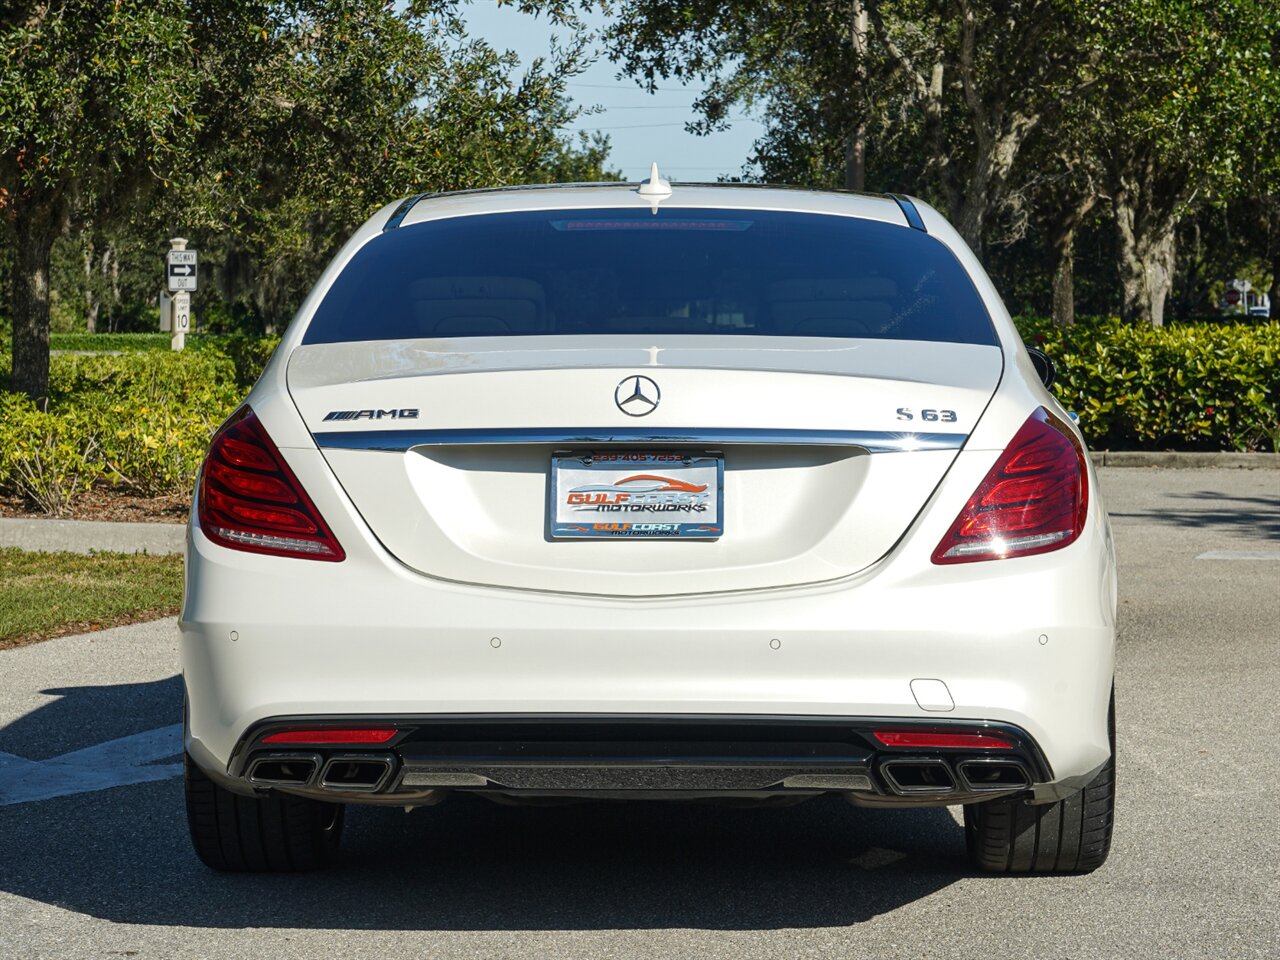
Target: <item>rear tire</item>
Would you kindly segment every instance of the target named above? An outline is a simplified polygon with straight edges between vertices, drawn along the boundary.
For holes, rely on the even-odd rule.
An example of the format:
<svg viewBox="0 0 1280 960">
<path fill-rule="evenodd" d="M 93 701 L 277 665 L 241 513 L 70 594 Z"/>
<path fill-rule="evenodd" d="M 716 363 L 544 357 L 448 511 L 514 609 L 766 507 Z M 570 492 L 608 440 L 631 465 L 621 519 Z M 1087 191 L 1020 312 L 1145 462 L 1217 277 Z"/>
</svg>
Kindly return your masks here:
<svg viewBox="0 0 1280 960">
<path fill-rule="evenodd" d="M 344 809 L 342 805 L 276 793 L 262 798 L 241 796 L 224 789 L 204 774 L 189 756 L 184 755 L 184 779 L 187 815 L 194 851 L 206 865 L 216 870 L 231 872 L 294 872 L 314 869 L 330 862 L 335 855 L 343 827 Z"/>
<path fill-rule="evenodd" d="M 1113 693 L 1108 721 L 1112 755 L 1096 776 L 1078 793 L 1052 804 L 1032 805 L 1017 799 L 998 799 L 964 806 L 966 841 L 970 859 L 975 867 L 990 872 L 1033 874 L 1092 872 L 1105 862 L 1110 848 L 1114 819 L 1115 783 L 1115 730 Z"/>
</svg>

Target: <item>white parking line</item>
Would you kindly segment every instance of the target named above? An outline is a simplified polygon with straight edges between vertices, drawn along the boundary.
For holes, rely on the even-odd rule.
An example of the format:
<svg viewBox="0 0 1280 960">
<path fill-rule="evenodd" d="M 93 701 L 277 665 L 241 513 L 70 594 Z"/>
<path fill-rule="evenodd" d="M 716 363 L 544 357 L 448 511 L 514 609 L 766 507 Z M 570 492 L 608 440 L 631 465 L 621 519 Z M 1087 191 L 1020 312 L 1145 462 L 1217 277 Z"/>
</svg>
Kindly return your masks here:
<svg viewBox="0 0 1280 960">
<path fill-rule="evenodd" d="M 182 754 L 182 724 L 178 723 L 110 741 L 42 761 L 32 761 L 12 754 L 0 753 L 0 806 L 25 803 L 175 777 L 182 774 L 182 764 L 158 764 L 154 762 Z"/>
<path fill-rule="evenodd" d="M 1210 551 L 1202 553 L 1196 556 L 1196 560 L 1280 560 L 1280 550 L 1274 551 L 1260 550 L 1262 551 Z"/>
</svg>

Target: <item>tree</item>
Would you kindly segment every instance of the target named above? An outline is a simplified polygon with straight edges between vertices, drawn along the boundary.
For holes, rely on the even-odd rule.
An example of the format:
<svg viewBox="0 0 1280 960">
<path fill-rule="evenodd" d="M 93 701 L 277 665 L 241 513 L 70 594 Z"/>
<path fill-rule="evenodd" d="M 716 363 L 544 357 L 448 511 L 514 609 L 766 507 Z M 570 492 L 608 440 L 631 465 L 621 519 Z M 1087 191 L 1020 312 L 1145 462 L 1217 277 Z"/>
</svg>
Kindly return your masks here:
<svg viewBox="0 0 1280 960">
<path fill-rule="evenodd" d="M 611 54 L 626 71 L 650 87 L 665 78 L 709 80 L 708 90 L 698 103 L 706 130 L 723 125 L 733 104 L 765 103 L 766 137 L 757 147 L 768 177 L 773 157 L 785 157 L 792 172 L 807 153 L 814 181 L 826 187 L 853 181 L 858 147 L 896 127 L 910 127 L 925 172 L 933 177 L 953 223 L 971 246 L 980 251 L 989 220 L 1006 200 L 1020 150 L 1034 131 L 1052 120 L 1067 103 L 1088 93 L 1097 81 L 1090 68 L 1094 58 L 1077 29 L 1076 4 L 1067 0 L 858 0 L 824 3 L 759 0 L 730 4 L 699 0 L 642 0 L 626 5 L 610 32 Z M 866 160 L 869 178 L 877 178 L 877 160 Z"/>
<path fill-rule="evenodd" d="M 1050 311 L 1054 324 L 1065 328 L 1075 323 L 1075 250 L 1077 233 L 1106 197 L 1102 184 L 1102 172 L 1087 131 L 1097 122 L 1097 101 L 1077 100 L 1061 109 L 1053 126 L 1043 126 L 1032 136 L 1024 150 L 1025 171 L 1016 188 L 1012 189 L 1004 216 L 1010 224 L 1004 231 L 1004 243 L 1021 241 L 1027 225 L 1032 225 L 1043 239 L 1042 257 L 1050 269 Z"/>
<path fill-rule="evenodd" d="M 608 141 L 567 140 L 561 131 L 576 114 L 564 96 L 564 82 L 581 69 L 584 43 L 579 35 L 522 71 L 515 57 L 468 36 L 448 5 L 436 5 L 421 20 L 376 18 L 340 10 L 312 19 L 302 36 L 282 36 L 280 55 L 270 60 L 271 74 L 258 83 L 261 92 L 238 116 L 234 135 L 204 149 L 190 189 L 199 206 L 184 199 L 185 231 L 216 252 L 212 261 L 223 298 L 275 324 L 295 310 L 313 279 L 355 226 L 388 200 L 405 194 L 541 181 L 569 173 L 580 179 L 601 179 Z M 351 35 L 363 36 L 363 44 L 351 44 Z"/>
<path fill-rule="evenodd" d="M 1270 0 L 1086 0 L 1081 13 L 1089 20 L 1095 42 L 1102 50 L 1103 107 L 1093 134 L 1106 179 L 1120 242 L 1119 269 L 1125 318 L 1160 326 L 1174 279 L 1177 223 L 1195 204 L 1222 200 L 1249 189 L 1246 173 L 1257 151 L 1276 151 L 1273 134 L 1280 112 L 1280 73 L 1272 53 L 1280 35 L 1280 7 Z M 1262 131 L 1253 131 L 1249 118 L 1262 120 Z"/>
<path fill-rule="evenodd" d="M 61 4 L 29 2 L 7 3 L 0 31 L 0 45 L 8 54 L 0 64 L 0 202 L 7 219 L 14 250 L 11 303 L 13 356 L 12 386 L 38 400 L 45 397 L 48 379 L 49 271 L 51 245 L 83 211 L 125 200 L 148 179 L 159 175 L 190 142 L 191 125 L 185 110 L 194 97 L 197 79 L 190 68 L 190 39 L 183 16 L 185 5 L 175 0 L 124 0 L 112 6 L 85 0 L 70 0 Z"/>
<path fill-rule="evenodd" d="M 1061 327 L 1071 327 L 1075 321 L 1074 267 L 1076 235 L 1081 225 L 1103 198 L 1087 159 L 1065 150 L 1052 158 L 1053 167 L 1032 188 L 1031 216 L 1036 220 L 1047 242 L 1051 274 L 1051 316 L 1055 324 Z"/>
<path fill-rule="evenodd" d="M 104 232 L 128 218 L 172 221 L 179 208 L 191 229 L 222 234 L 254 258 L 255 296 L 277 307 L 297 295 L 278 267 L 324 256 L 338 233 L 398 192 L 504 181 L 566 155 L 557 132 L 573 114 L 563 95 L 563 80 L 581 67 L 582 44 L 576 41 L 514 81 L 512 61 L 462 36 L 453 1 L 389 4 L 380 0 L 63 0 L 57 3 L 18 0 L 5 4 L 0 32 L 0 208 L 14 253 L 10 303 L 13 326 L 12 388 L 39 400 L 48 392 L 49 254 L 55 239 L 90 222 Z"/>
</svg>

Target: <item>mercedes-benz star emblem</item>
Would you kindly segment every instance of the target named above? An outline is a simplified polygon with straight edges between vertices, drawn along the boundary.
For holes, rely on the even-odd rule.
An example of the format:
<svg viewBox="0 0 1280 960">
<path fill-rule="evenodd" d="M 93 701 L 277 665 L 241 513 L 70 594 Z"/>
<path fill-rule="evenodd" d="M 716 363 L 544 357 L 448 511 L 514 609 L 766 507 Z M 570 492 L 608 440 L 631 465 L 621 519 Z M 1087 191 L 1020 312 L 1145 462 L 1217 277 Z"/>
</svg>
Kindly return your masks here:
<svg viewBox="0 0 1280 960">
<path fill-rule="evenodd" d="M 658 386 L 651 378 L 636 375 L 628 377 L 619 383 L 615 390 L 615 403 L 622 412 L 633 417 L 645 416 L 653 411 L 659 405 L 661 394 Z"/>
</svg>

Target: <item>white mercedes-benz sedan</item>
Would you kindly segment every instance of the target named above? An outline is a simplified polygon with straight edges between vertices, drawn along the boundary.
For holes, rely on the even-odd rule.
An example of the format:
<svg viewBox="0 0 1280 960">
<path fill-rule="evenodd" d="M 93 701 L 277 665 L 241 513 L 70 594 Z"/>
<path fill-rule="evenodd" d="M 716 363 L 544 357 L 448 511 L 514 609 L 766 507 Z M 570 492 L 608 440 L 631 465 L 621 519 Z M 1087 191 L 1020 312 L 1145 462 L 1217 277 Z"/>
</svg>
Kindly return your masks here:
<svg viewBox="0 0 1280 960">
<path fill-rule="evenodd" d="M 216 432 L 202 470 L 189 529 L 181 646 L 186 695 L 187 810 L 196 853 L 216 870 L 296 870 L 332 859 L 347 803 L 429 806 L 461 790 L 507 802 L 555 797 L 794 801 L 834 792 L 864 806 L 963 805 L 969 852 L 979 868 L 1016 873 L 1089 872 L 1106 860 L 1113 822 L 1115 567 L 1107 516 L 1077 427 L 1044 386 L 1052 368 L 1027 350 L 981 265 L 941 214 L 910 198 L 665 182 L 655 174 L 646 182 L 503 189 L 414 197 L 386 206 L 359 229 L 321 276 L 244 405 Z"/>
</svg>

